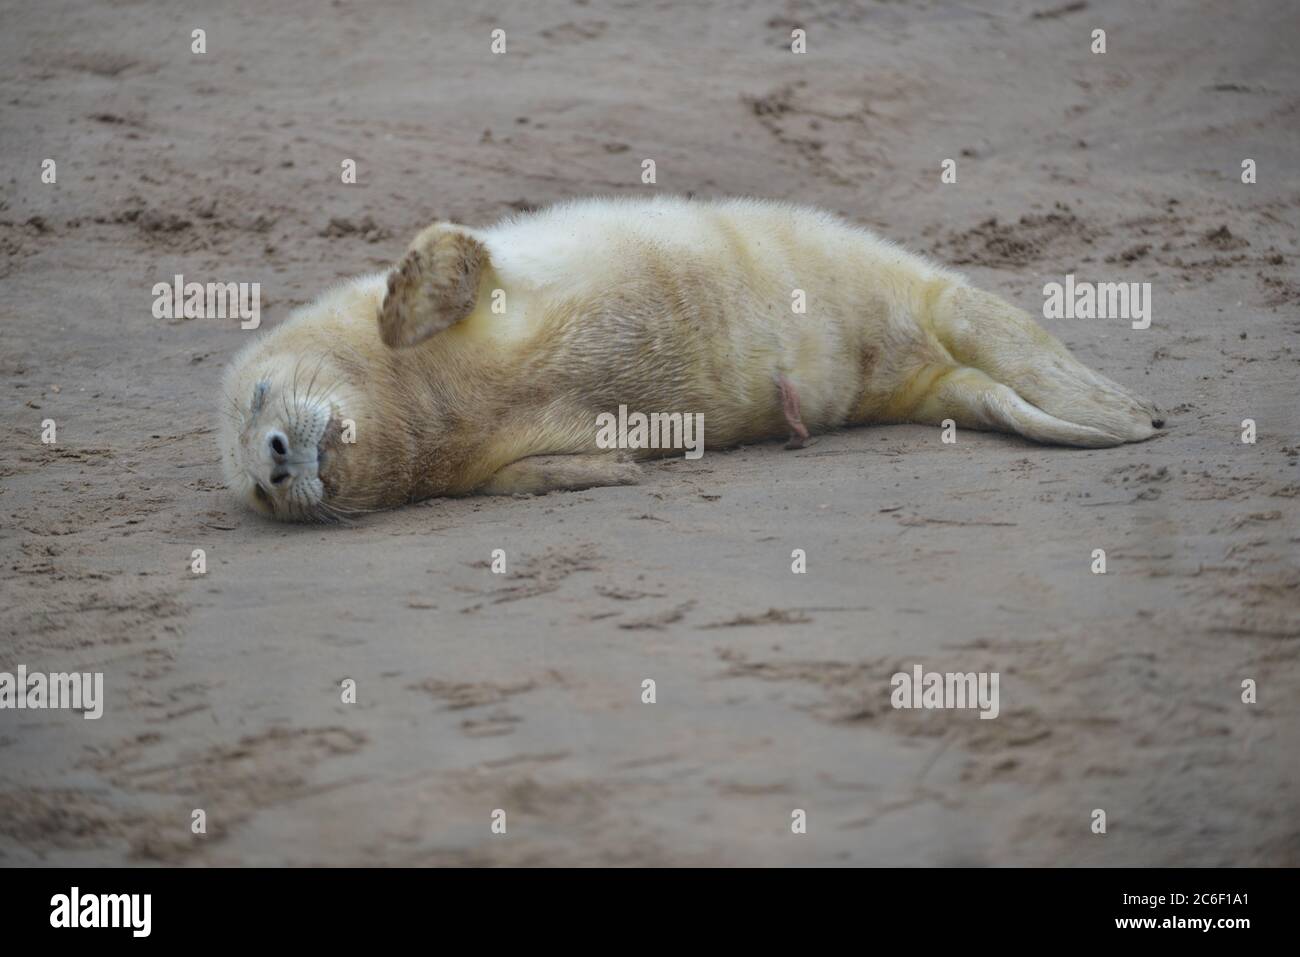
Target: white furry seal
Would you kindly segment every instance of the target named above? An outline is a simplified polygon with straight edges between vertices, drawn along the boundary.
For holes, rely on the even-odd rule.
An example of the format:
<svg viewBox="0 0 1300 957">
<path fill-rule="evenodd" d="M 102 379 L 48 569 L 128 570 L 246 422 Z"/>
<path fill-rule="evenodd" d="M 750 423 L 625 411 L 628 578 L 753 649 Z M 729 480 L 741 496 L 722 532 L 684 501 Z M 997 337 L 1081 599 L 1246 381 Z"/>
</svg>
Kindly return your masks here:
<svg viewBox="0 0 1300 957">
<path fill-rule="evenodd" d="M 704 413 L 710 449 L 787 435 L 796 447 L 810 434 L 865 423 L 914 422 L 1006 431 L 1047 443 L 1097 448 L 1148 439 L 1163 425 L 1153 404 L 1079 363 L 1026 313 L 950 273 L 824 211 L 756 200 L 697 201 L 659 197 L 647 200 L 584 200 L 512 217 L 484 230 L 440 222 L 422 231 L 390 274 L 362 277 L 326 294 L 247 347 L 228 369 L 221 447 L 226 480 L 253 508 L 280 519 L 327 520 L 436 495 L 532 492 L 632 483 L 640 467 L 597 445 L 596 416 L 617 411 Z M 791 309 L 795 289 L 807 297 L 804 314 Z"/>
</svg>

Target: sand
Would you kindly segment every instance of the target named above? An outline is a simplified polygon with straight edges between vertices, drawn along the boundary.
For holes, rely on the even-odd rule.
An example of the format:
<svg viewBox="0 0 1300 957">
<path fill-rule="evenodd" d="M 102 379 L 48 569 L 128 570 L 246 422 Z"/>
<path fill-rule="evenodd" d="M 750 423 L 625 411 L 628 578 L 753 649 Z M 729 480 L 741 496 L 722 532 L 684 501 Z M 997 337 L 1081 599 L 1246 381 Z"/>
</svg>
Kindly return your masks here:
<svg viewBox="0 0 1300 957">
<path fill-rule="evenodd" d="M 491 4 L 34 2 L 0 2 L 0 382 L 5 404 L 0 470 L 0 670 L 103 671 L 107 703 L 97 722 L 68 711 L 0 711 L 0 865 L 456 864 L 1300 865 L 1299 277 L 1299 9 L 1289 2 L 809 2 Z M 235 320 L 154 318 L 151 289 L 159 281 L 261 282 L 264 329 L 338 279 L 387 266 L 435 216 L 476 224 L 571 196 L 659 192 L 770 197 L 822 205 L 951 265 L 1036 313 L 1045 283 L 1078 279 L 1152 283 L 1152 327 L 1111 319 L 1045 321 L 1087 363 L 1149 395 L 1168 411 L 1169 433 L 1145 444 L 1094 452 L 1038 447 L 1011 437 L 962 432 L 953 446 L 924 426 L 853 429 L 796 452 L 775 443 L 650 466 L 644 485 L 531 498 L 435 500 L 338 528 L 274 526 L 242 510 L 223 490 L 213 434 L 221 368 L 250 335 Z M 913 668 L 1000 673 L 1001 714 L 891 709 L 890 676 Z M 808 53 L 789 52 L 793 28 L 807 29 Z M 506 29 L 507 53 L 489 53 L 490 31 Z M 57 160 L 57 184 L 40 182 L 42 159 Z M 190 53 L 192 29 L 206 29 L 207 53 Z M 56 420 L 57 445 L 41 444 L 42 420 Z M 1257 183 L 1241 183 L 1242 158 L 1257 161 Z M 1088 51 L 1096 27 L 1107 30 L 1107 53 Z M 807 552 L 807 574 L 791 574 L 792 550 Z M 491 573 L 492 550 L 507 553 L 507 575 Z M 643 159 L 656 160 L 657 184 L 641 183 Z M 946 158 L 957 160 L 957 183 L 939 182 Z M 357 184 L 339 181 L 346 158 L 357 161 Z M 806 811 L 807 834 L 790 832 L 794 810 Z"/>
</svg>

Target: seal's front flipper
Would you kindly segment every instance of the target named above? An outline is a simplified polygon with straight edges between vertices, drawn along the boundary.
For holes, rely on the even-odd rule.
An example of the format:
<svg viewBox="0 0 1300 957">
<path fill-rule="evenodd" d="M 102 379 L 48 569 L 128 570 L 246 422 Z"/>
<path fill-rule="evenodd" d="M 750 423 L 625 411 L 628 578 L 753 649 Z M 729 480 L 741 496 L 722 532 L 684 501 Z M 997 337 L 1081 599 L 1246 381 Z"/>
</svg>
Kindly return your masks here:
<svg viewBox="0 0 1300 957">
<path fill-rule="evenodd" d="M 489 495 L 542 494 L 552 491 L 573 491 L 598 487 L 638 484 L 641 468 L 635 462 L 623 461 L 609 453 L 581 455 L 547 455 L 527 457 L 502 468 L 485 483 L 476 489 L 474 493 Z"/>
<path fill-rule="evenodd" d="M 489 255 L 482 243 L 458 226 L 443 222 L 426 228 L 413 241 L 406 255 L 388 274 L 386 294 L 378 315 L 380 337 L 391 348 L 412 347 L 468 317 L 474 311 L 482 272 L 489 267 Z"/>
</svg>

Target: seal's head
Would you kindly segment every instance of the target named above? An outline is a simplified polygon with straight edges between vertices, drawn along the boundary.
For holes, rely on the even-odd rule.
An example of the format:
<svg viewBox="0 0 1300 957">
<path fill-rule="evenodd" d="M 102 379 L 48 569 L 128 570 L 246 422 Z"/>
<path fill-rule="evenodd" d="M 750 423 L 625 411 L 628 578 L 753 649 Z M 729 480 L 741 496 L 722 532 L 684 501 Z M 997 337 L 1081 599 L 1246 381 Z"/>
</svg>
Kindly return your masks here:
<svg viewBox="0 0 1300 957">
<path fill-rule="evenodd" d="M 340 451 L 344 413 L 337 396 L 319 391 L 319 370 L 305 370 L 297 362 L 289 374 L 282 364 L 272 361 L 248 363 L 228 379 L 230 399 L 222 429 L 223 464 L 229 486 L 254 509 L 271 517 L 298 520 L 326 519 L 332 516 L 329 489 Z"/>
<path fill-rule="evenodd" d="M 370 477 L 375 470 L 370 460 L 377 451 L 356 424 L 369 413 L 362 361 L 339 348 L 343 323 L 362 322 L 373 328 L 375 307 L 373 290 L 344 289 L 319 301 L 250 345 L 232 362 L 225 377 L 219 442 L 226 481 L 237 497 L 264 516 L 286 521 L 335 521 L 385 504 L 376 495 Z"/>
<path fill-rule="evenodd" d="M 519 359 L 500 350 L 500 342 L 471 323 L 489 260 L 485 246 L 458 226 L 438 222 L 420 233 L 403 259 L 389 273 L 364 276 L 338 286 L 259 337 L 234 359 L 226 375 L 219 434 L 226 483 L 249 507 L 271 518 L 293 521 L 331 521 L 432 496 L 468 493 L 528 450 L 530 439 L 516 434 L 496 439 L 504 415 L 521 404 L 515 392 L 501 390 Z"/>
</svg>

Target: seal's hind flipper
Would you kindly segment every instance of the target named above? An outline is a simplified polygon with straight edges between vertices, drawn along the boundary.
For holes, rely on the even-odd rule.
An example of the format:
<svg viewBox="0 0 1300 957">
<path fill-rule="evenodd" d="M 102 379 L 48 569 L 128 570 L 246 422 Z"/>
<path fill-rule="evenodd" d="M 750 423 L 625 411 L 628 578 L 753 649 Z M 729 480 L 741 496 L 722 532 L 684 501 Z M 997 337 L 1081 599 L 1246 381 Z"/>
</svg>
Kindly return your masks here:
<svg viewBox="0 0 1300 957">
<path fill-rule="evenodd" d="M 909 417 L 913 421 L 941 426 L 948 419 L 959 427 L 1014 433 L 1042 443 L 1092 448 L 1115 446 L 1131 440 L 1088 426 L 1056 417 L 1029 403 L 1009 386 L 995 381 L 979 369 L 953 366 L 934 378 L 926 394 Z"/>
<path fill-rule="evenodd" d="M 1154 436 L 1165 421 L 1153 403 L 1085 366 L 1026 312 L 995 296 L 961 284 L 941 294 L 931 310 L 930 323 L 940 342 L 962 366 L 977 368 L 1050 416 L 1113 436 L 1112 444 L 1145 440 Z"/>
</svg>

